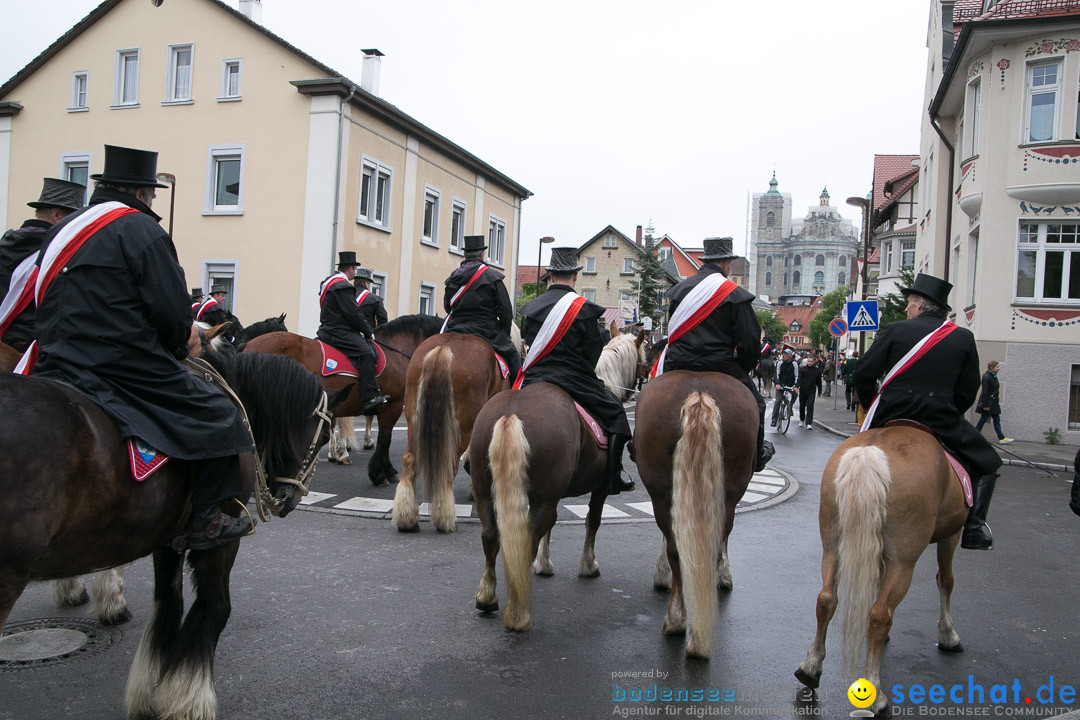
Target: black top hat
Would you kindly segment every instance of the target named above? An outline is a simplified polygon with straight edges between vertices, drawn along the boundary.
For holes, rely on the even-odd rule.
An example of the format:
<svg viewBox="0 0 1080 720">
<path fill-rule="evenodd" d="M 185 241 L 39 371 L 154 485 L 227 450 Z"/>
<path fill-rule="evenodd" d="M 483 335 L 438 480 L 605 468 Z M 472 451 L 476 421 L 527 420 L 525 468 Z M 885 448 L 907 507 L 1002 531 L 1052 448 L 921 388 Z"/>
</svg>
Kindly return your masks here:
<svg viewBox="0 0 1080 720">
<path fill-rule="evenodd" d="M 214 285 L 216 286 L 212 286 L 210 293 L 212 295 L 216 293 L 222 293 L 227 294 L 228 290 L 224 286 L 218 285 Z"/>
<path fill-rule="evenodd" d="M 91 175 L 91 179 L 111 183 L 125 185 L 150 186 L 164 188 L 169 186 L 158 182 L 156 169 L 158 152 L 147 151 L 109 145 L 105 145 L 105 160 L 104 173 Z"/>
<path fill-rule="evenodd" d="M 945 280 L 923 273 L 919 273 L 910 287 L 899 287 L 900 292 L 905 296 L 912 293 L 925 297 L 949 310 L 948 297 L 953 286 Z"/>
<path fill-rule="evenodd" d="M 359 267 L 354 277 L 354 281 L 357 280 L 362 280 L 371 281 L 373 278 L 372 270 L 368 268 L 363 267 Z"/>
<path fill-rule="evenodd" d="M 345 267 L 354 266 L 358 267 L 362 265 L 357 260 L 355 251 L 339 251 L 339 255 L 338 268 L 340 269 Z"/>
<path fill-rule="evenodd" d="M 733 253 L 733 239 L 730 237 L 711 237 L 703 240 L 704 251 L 701 257 L 702 261 L 717 261 L 742 257 Z"/>
<path fill-rule="evenodd" d="M 463 251 L 477 251 L 487 249 L 486 236 L 482 235 L 468 235 L 464 237 L 464 242 Z"/>
<path fill-rule="evenodd" d="M 72 211 L 81 210 L 84 206 L 84 199 L 86 191 L 86 186 L 79 183 L 53 178 L 45 178 L 41 195 L 37 201 L 28 202 L 27 205 L 35 209 L 55 207 Z"/>
<path fill-rule="evenodd" d="M 201 287 L 191 288 L 191 293 L 192 299 L 198 298 L 204 295 L 203 289 Z"/>
<path fill-rule="evenodd" d="M 549 272 L 562 273 L 568 273 L 580 271 L 583 266 L 578 264 L 577 248 L 573 247 L 561 247 L 557 248 L 552 248 L 548 267 L 545 269 Z"/>
</svg>

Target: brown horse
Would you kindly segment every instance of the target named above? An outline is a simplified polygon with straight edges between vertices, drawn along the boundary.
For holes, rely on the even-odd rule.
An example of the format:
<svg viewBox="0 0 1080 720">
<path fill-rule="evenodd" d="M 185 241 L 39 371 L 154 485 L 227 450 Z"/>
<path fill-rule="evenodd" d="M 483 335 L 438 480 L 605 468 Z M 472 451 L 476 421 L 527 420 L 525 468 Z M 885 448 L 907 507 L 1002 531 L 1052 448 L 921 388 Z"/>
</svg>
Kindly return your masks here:
<svg viewBox="0 0 1080 720">
<path fill-rule="evenodd" d="M 9 374 L 15 369 L 22 356 L 16 349 L 4 343 L 0 343 L 0 373 Z"/>
<path fill-rule="evenodd" d="M 368 475 L 374 485 L 384 486 L 397 481 L 399 473 L 390 460 L 389 451 L 394 426 L 400 417 L 405 396 L 405 378 L 410 358 L 423 340 L 439 331 L 443 320 L 430 315 L 405 315 L 379 326 L 374 331 L 376 342 L 382 347 L 386 357 L 386 366 L 378 380 L 382 392 L 391 398 L 378 412 L 379 431 L 377 445 L 368 465 Z M 319 376 L 319 381 L 330 394 L 351 387 L 348 399 L 335 410 L 335 418 L 356 416 L 362 412 L 363 403 L 356 378 L 344 375 L 321 376 L 322 352 L 318 342 L 292 333 L 274 332 L 252 338 L 242 351 L 286 355 L 301 363 L 310 371 Z"/>
<path fill-rule="evenodd" d="M 688 657 L 709 659 L 717 613 L 717 586 L 729 591 L 733 588 L 726 544 L 733 525 L 735 509 L 754 473 L 758 409 L 752 394 L 737 380 L 723 373 L 670 371 L 647 383 L 638 399 L 634 440 L 637 467 L 653 504 L 655 519 L 664 537 L 664 549 L 658 562 L 654 586 L 660 589 L 670 586 L 671 595 L 663 627 L 664 635 L 687 634 L 686 604 L 691 612 L 686 651 Z"/>
<path fill-rule="evenodd" d="M 952 562 L 967 514 L 962 488 L 937 440 L 930 432 L 906 426 L 888 426 L 855 434 L 836 448 L 825 467 L 821 486 L 819 520 L 823 550 L 822 565 L 823 586 L 816 603 L 817 631 L 807 656 L 794 675 L 809 688 L 818 688 L 825 653 L 826 632 L 839 600 L 843 599 L 843 654 L 847 670 L 853 679 L 858 650 L 864 640 L 868 643 L 864 677 L 880 689 L 881 656 L 895 610 L 908 591 L 917 560 L 930 543 L 937 543 L 940 607 L 938 648 L 945 652 L 960 652 L 962 647 L 951 617 L 950 599 L 954 583 Z M 888 706 L 887 694 L 880 691 L 871 709 L 880 716 Z"/>
<path fill-rule="evenodd" d="M 213 685 L 213 661 L 218 639 L 230 615 L 229 578 L 240 541 L 185 554 L 194 574 L 196 597 L 185 620 L 182 592 L 185 553 L 172 545 L 190 515 L 191 464 L 176 459 L 163 465 L 153 477 L 139 484 L 132 480 L 126 446 L 112 421 L 93 403 L 62 384 L 11 374 L 0 376 L 0 406 L 25 408 L 27 412 L 0 414 L 0 572 L 0 631 L 28 581 L 60 578 L 124 564 L 153 552 L 155 577 L 154 608 L 129 675 L 125 715 L 135 718 L 214 718 L 217 703 Z M 289 359 L 260 356 L 236 356 L 211 353 L 207 356 L 244 403 L 268 482 L 268 498 L 275 513 L 283 517 L 296 506 L 330 427 L 326 394 L 310 374 Z M 241 473 L 246 492 L 251 493 L 257 469 L 253 453 L 241 455 Z"/>
<path fill-rule="evenodd" d="M 424 483 L 425 495 L 431 499 L 431 521 L 441 532 L 454 532 L 457 528 L 453 495 L 453 485 L 462 453 L 469 445 L 475 418 L 488 399 L 506 387 L 494 350 L 484 339 L 469 335 L 445 333 L 426 339 L 416 350 L 407 371 L 405 409 L 408 428 L 407 446 L 403 458 L 403 474 L 395 495 L 391 523 L 404 533 L 418 530 L 419 512 L 415 487 L 418 478 Z"/>
</svg>

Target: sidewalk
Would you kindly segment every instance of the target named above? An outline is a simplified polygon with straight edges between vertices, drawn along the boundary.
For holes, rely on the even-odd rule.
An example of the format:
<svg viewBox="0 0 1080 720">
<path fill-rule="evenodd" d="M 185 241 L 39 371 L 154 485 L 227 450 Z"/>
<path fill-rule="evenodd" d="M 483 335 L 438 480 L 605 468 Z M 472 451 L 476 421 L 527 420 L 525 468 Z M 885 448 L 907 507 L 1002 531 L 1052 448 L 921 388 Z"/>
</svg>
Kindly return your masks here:
<svg viewBox="0 0 1080 720">
<path fill-rule="evenodd" d="M 992 426 L 988 423 L 984 430 L 984 434 L 1000 455 L 1005 465 L 1026 465 L 1025 460 L 1054 471 L 1062 471 L 1071 475 L 1073 468 L 1073 461 L 1077 452 L 1077 446 L 1064 444 L 1054 445 L 1038 442 L 1016 441 L 1007 445 L 999 445 L 993 433 Z M 842 392 L 837 398 L 837 410 L 833 409 L 833 397 L 818 397 L 815 404 L 814 423 L 815 429 L 821 429 L 842 437 L 848 437 L 858 431 L 854 411 L 846 411 L 844 397 Z M 803 428 L 798 428 L 793 420 L 789 433 L 797 431 L 806 432 Z"/>
</svg>

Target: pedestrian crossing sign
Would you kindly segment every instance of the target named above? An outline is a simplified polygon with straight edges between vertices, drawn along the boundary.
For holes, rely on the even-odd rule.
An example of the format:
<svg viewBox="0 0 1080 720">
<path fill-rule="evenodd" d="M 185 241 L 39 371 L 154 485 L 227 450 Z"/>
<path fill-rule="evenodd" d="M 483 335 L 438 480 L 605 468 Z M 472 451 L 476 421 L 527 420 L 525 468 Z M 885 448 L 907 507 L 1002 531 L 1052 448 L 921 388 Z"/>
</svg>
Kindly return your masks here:
<svg viewBox="0 0 1080 720">
<path fill-rule="evenodd" d="M 849 301 L 846 306 L 847 310 L 846 315 L 850 332 L 877 331 L 879 327 L 879 316 L 878 303 L 875 299 L 871 301 Z"/>
</svg>

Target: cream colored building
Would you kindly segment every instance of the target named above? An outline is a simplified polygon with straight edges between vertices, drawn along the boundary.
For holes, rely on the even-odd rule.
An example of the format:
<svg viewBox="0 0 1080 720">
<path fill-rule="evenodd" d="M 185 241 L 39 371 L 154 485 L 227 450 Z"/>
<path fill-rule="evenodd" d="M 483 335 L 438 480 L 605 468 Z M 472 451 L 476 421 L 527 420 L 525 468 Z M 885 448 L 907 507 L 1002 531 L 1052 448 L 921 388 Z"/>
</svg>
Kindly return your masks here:
<svg viewBox="0 0 1080 720">
<path fill-rule="evenodd" d="M 217 0 L 153 3 L 146 0 L 107 0 L 0 88 L 0 228 L 12 227 L 28 217 L 25 202 L 35 199 L 46 175 L 82 180 L 102 170 L 105 143 L 159 151 L 158 171 L 175 176 L 175 192 L 160 189 L 154 207 L 171 229 L 190 286 L 229 285 L 236 314 L 247 323 L 286 311 L 288 328 L 312 336 L 318 325 L 318 285 L 333 270 L 338 250 L 355 250 L 364 265 L 373 269 L 390 316 L 417 312 L 442 313 L 442 282 L 461 261 L 462 237 L 480 233 L 489 236 L 488 263 L 503 270 L 513 288 L 522 204 L 532 193 L 498 170 L 378 97 L 380 52 L 366 49 L 361 82 L 356 84 L 259 25 L 259 0 L 240 0 L 240 12 Z"/>
<path fill-rule="evenodd" d="M 1000 360 L 1004 431 L 1013 438 L 1040 441 L 1050 427 L 1060 428 L 1063 442 L 1080 444 L 1080 116 L 1077 97 L 1080 84 L 1080 3 L 1057 0 L 1018 3 L 992 0 L 931 0 L 925 114 L 922 128 L 915 269 L 946 277 L 955 285 L 951 299 L 957 323 L 974 331 L 982 362 Z"/>
</svg>

